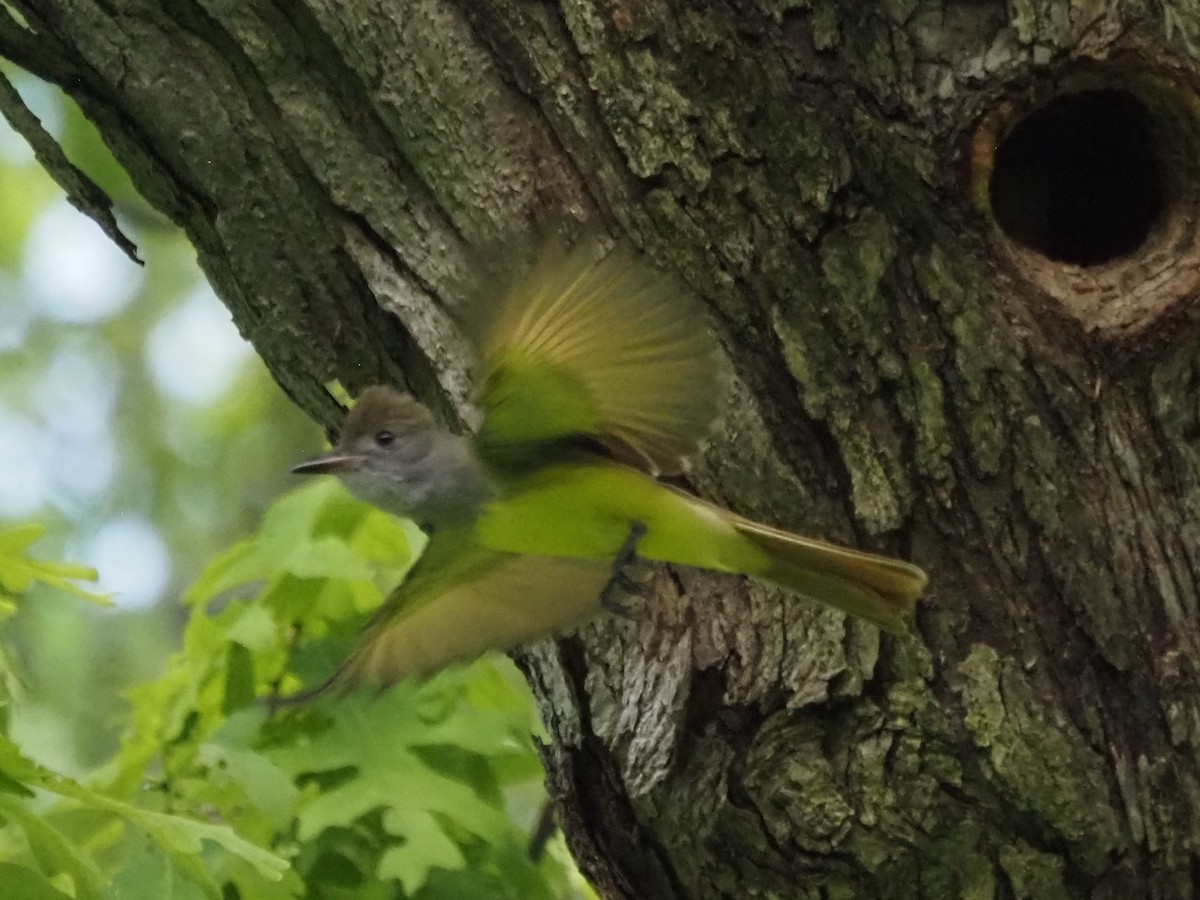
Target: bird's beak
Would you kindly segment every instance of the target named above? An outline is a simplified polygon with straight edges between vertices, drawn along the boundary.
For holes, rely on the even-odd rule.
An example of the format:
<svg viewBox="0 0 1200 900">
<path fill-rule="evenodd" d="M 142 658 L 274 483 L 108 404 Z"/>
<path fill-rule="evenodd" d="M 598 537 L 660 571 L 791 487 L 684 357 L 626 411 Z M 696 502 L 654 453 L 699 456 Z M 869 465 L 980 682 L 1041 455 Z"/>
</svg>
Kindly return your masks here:
<svg viewBox="0 0 1200 900">
<path fill-rule="evenodd" d="M 291 472 L 295 474 L 307 475 L 316 474 L 334 474 L 353 470 L 361 464 L 362 460 L 361 456 L 334 451 L 328 454 L 303 462 L 292 467 Z"/>
</svg>

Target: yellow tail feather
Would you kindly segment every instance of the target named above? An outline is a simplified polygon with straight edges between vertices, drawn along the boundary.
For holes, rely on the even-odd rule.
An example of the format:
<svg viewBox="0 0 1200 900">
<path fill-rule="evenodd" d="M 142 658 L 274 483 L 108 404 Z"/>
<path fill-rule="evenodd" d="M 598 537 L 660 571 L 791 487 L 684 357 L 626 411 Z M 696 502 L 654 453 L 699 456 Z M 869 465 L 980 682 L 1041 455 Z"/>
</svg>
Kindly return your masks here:
<svg viewBox="0 0 1200 900">
<path fill-rule="evenodd" d="M 927 582 L 927 576 L 920 568 L 902 561 L 850 549 L 776 529 L 737 516 L 731 521 L 737 530 L 752 541 L 770 557 L 771 563 L 767 570 L 755 574 L 848 613 L 865 619 L 890 632 L 903 634 L 909 632 L 917 598 Z"/>
</svg>

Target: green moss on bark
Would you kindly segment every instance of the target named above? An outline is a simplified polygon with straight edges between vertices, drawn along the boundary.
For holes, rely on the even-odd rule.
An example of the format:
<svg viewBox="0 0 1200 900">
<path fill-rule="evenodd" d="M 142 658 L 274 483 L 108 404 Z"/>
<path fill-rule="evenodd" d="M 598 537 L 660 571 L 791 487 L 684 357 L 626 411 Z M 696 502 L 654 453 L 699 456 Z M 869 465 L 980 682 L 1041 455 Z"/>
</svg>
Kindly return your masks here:
<svg viewBox="0 0 1200 900">
<path fill-rule="evenodd" d="M 1070 896 L 1064 881 L 1064 866 L 1062 860 L 1052 855 L 1034 850 L 1022 841 L 1000 848 L 999 861 L 1016 900 L 1067 900 Z"/>
<path fill-rule="evenodd" d="M 956 669 L 961 680 L 958 689 L 965 710 L 964 723 L 978 745 L 986 751 L 991 771 L 1003 793 L 1022 809 L 1034 814 L 1072 848 L 1071 855 L 1084 870 L 1094 875 L 1104 870 L 1109 856 L 1120 844 L 1119 832 L 1107 792 L 1104 763 L 1066 723 L 1061 722 L 1038 696 L 1037 689 L 1018 665 L 1001 657 L 994 648 L 978 643 Z"/>
</svg>

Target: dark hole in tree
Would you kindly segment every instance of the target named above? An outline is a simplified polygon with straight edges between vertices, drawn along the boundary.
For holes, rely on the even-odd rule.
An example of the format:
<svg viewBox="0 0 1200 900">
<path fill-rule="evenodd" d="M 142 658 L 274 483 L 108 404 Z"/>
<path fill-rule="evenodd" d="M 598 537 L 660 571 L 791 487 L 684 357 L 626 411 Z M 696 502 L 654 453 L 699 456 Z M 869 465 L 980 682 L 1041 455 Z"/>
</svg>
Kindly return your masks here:
<svg viewBox="0 0 1200 900">
<path fill-rule="evenodd" d="M 995 151 L 989 196 L 996 220 L 1009 237 L 1051 259 L 1084 266 L 1102 263 L 1129 253 L 1142 244 L 1164 208 L 1161 172 L 1153 145 L 1150 115 L 1140 101 L 1122 90 L 1091 90 L 1059 97 L 1019 122 Z"/>
</svg>

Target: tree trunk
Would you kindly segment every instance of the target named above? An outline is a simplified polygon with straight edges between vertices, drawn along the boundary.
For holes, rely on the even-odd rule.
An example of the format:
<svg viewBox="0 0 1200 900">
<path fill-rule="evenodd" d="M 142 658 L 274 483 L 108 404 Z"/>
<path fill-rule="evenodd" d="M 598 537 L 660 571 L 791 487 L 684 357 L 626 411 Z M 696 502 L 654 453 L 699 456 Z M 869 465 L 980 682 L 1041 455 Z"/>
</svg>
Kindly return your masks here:
<svg viewBox="0 0 1200 900">
<path fill-rule="evenodd" d="M 552 223 L 597 221 L 641 247 L 704 296 L 734 373 L 721 422 L 691 475 L 695 490 L 754 518 L 912 559 L 932 574 L 914 639 L 897 639 L 756 582 L 663 569 L 656 601 L 640 621 L 605 620 L 521 654 L 553 739 L 544 756 L 567 836 L 585 870 L 606 897 L 1193 897 L 1200 874 L 1200 354 L 1199 278 L 1200 10 L 1195 0 L 951 2 L 592 0 L 275 1 L 8 0 L 25 23 L 0 10 L 0 53 L 63 87 L 95 122 L 144 195 L 186 229 L 214 286 L 289 395 L 328 426 L 340 415 L 324 384 L 400 383 L 461 423 L 469 390 L 461 339 L 448 324 L 477 246 Z"/>
</svg>

